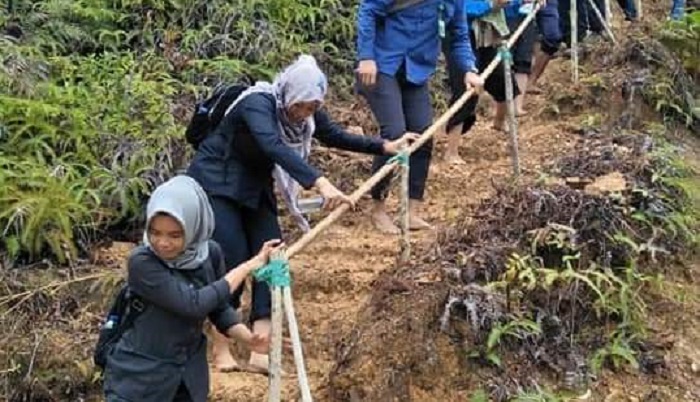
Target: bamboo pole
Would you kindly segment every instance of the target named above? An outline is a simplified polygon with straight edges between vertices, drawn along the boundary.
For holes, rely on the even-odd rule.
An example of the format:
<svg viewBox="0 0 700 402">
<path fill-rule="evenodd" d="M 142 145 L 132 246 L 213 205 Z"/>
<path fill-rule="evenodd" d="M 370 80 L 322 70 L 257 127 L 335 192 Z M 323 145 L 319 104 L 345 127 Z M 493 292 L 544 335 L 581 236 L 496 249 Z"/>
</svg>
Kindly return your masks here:
<svg viewBox="0 0 700 402">
<path fill-rule="evenodd" d="M 286 253 L 287 258 L 291 259 L 296 254 L 300 252 L 336 221 L 351 207 L 347 204 L 343 204 L 332 212 L 296 242 L 290 246 Z M 414 152 L 434 136 L 449 120 L 475 93 L 474 89 L 469 89 L 408 148 L 409 155 Z M 393 171 L 399 163 L 392 162 L 385 165 L 353 192 L 349 198 L 356 203 L 362 196 L 368 192 L 379 182 Z M 533 9 L 507 41 L 506 46 L 510 49 L 527 27 L 533 20 L 540 7 L 538 2 Z M 497 55 L 482 73 L 481 77 L 485 79 L 496 69 L 501 60 L 501 55 Z"/>
<path fill-rule="evenodd" d="M 605 14 L 606 21 L 608 24 L 608 26 L 612 26 L 612 12 L 610 0 L 606 0 L 604 1 L 605 9 Z"/>
<path fill-rule="evenodd" d="M 610 38 L 614 45 L 618 45 L 618 43 L 614 36 L 614 35 L 609 25 L 606 20 L 603 16 L 601 12 L 596 5 L 594 1 L 595 0 L 588 0 L 591 7 L 593 8 L 594 12 L 599 20 L 603 26 L 606 32 Z"/>
<path fill-rule="evenodd" d="M 571 0 L 570 3 L 571 4 L 570 11 L 570 24 L 571 46 L 572 75 L 574 84 L 578 84 L 579 80 L 579 71 L 578 48 L 578 9 L 577 4 L 578 0 Z"/>
<path fill-rule="evenodd" d="M 627 0 L 630 1 L 636 1 L 636 5 L 637 17 L 638 20 L 641 20 L 643 15 L 643 4 L 642 6 L 643 1 L 641 0 Z"/>
<path fill-rule="evenodd" d="M 410 260 L 411 248 L 409 236 L 410 227 L 409 204 L 409 181 L 410 167 L 407 159 L 401 169 L 401 183 L 400 228 L 401 232 L 400 245 L 400 264 L 407 264 Z"/>
<path fill-rule="evenodd" d="M 520 170 L 518 146 L 518 126 L 514 96 L 513 79 L 512 70 L 511 68 L 512 60 L 507 47 L 503 46 L 501 50 L 502 54 L 508 54 L 508 57 L 505 57 L 503 61 L 503 70 L 505 78 L 505 87 L 508 118 L 508 130 L 510 139 L 511 151 L 513 170 L 513 174 L 516 179 L 520 176 Z"/>
<path fill-rule="evenodd" d="M 280 402 L 281 398 L 282 350 L 283 317 L 282 306 L 282 289 L 278 286 L 271 286 L 272 303 L 271 324 L 272 337 L 271 342 L 271 349 L 269 367 L 269 379 L 268 402 Z"/>
<path fill-rule="evenodd" d="M 304 362 L 302 346 L 295 314 L 292 295 L 290 287 L 285 287 L 283 290 L 283 302 L 289 328 L 290 335 L 292 343 L 293 353 L 295 365 L 302 398 L 302 402 L 312 402 L 312 398 Z"/>
</svg>

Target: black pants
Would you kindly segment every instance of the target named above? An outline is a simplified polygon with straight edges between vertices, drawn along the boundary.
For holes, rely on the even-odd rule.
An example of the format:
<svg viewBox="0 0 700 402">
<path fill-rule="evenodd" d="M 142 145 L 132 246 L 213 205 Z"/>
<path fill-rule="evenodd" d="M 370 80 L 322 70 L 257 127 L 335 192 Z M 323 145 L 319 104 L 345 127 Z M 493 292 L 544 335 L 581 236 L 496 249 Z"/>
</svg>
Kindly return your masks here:
<svg viewBox="0 0 700 402">
<path fill-rule="evenodd" d="M 178 388 L 172 402 L 192 402 L 192 399 L 184 383 L 181 383 Z M 110 392 L 105 395 L 105 402 L 135 402 L 137 401 L 131 401 L 121 397 L 115 394 Z"/>
<path fill-rule="evenodd" d="M 513 61 L 513 72 L 516 73 L 529 75 L 531 72 L 532 64 L 533 50 L 537 37 L 537 30 L 534 23 L 530 23 L 515 43 L 511 50 Z M 515 32 L 524 20 L 527 17 L 523 15 L 517 18 L 508 20 L 508 25 L 510 32 Z"/>
<path fill-rule="evenodd" d="M 559 9 L 560 25 L 564 41 L 567 45 L 571 45 L 571 29 L 570 18 L 571 0 L 559 0 Z M 585 37 L 589 26 L 588 15 L 588 0 L 575 0 L 577 5 L 578 18 L 577 21 L 577 38 L 580 43 Z"/>
<path fill-rule="evenodd" d="M 263 197 L 258 209 L 252 209 L 241 206 L 232 199 L 215 196 L 210 199 L 215 218 L 215 230 L 212 238 L 220 244 L 224 254 L 227 267 L 230 270 L 256 255 L 266 241 L 277 238 L 281 238 L 281 232 L 278 221 L 277 209 L 275 203 Z M 268 285 L 264 282 L 254 281 L 252 289 L 252 309 L 250 318 L 251 322 L 261 319 L 269 318 L 271 314 L 271 295 Z M 241 285 L 232 295 L 232 304 L 235 309 L 239 308 L 241 303 L 241 296 L 245 286 Z"/>
<path fill-rule="evenodd" d="M 399 71 L 395 76 L 379 73 L 375 85 L 369 89 L 358 84 L 360 93 L 366 98 L 376 120 L 380 127 L 380 136 L 387 140 L 394 140 L 400 138 L 407 131 L 421 133 L 432 124 L 433 114 L 428 84 L 417 85 L 406 80 L 404 71 Z M 433 145 L 431 139 L 410 156 L 409 198 L 415 200 L 423 199 L 431 158 Z M 384 199 L 387 194 L 390 177 L 375 185 L 371 192 L 372 198 L 376 200 Z M 371 171 L 376 172 L 386 163 L 389 157 L 385 156 L 376 156 Z"/>
<path fill-rule="evenodd" d="M 451 92 L 451 96 L 450 105 L 454 104 L 464 93 L 466 89 L 464 78 L 466 73 L 459 68 L 452 58 L 449 46 L 449 42 L 444 40 L 442 49 L 447 60 L 448 82 Z M 478 103 L 478 96 L 474 95 L 464 104 L 460 110 L 451 117 L 446 127 L 448 131 L 457 125 L 462 124 L 462 134 L 469 131 L 476 121 L 476 115 L 475 110 Z M 503 65 L 501 62 L 491 75 L 485 80 L 484 88 L 493 98 L 497 102 L 505 102 L 506 98 L 505 91 L 505 78 L 503 70 Z M 498 52 L 497 47 L 484 47 L 476 49 L 477 67 L 482 73 L 496 56 Z M 514 97 L 520 93 L 518 89 L 517 84 L 513 78 Z M 471 35 L 472 50 L 476 48 L 473 32 Z"/>
</svg>

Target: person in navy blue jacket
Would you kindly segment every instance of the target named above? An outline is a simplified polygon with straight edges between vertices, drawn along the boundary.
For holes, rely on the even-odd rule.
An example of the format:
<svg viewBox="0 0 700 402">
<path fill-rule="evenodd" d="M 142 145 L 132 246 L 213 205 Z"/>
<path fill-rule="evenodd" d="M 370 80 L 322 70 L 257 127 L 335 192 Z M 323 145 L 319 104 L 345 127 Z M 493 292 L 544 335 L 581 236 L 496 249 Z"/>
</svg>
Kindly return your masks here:
<svg viewBox="0 0 700 402">
<path fill-rule="evenodd" d="M 535 55 L 533 63 L 529 86 L 531 92 L 535 92 L 538 85 L 538 81 L 549 63 L 558 50 L 563 39 L 560 24 L 560 20 L 558 0 L 547 0 L 546 4 L 540 10 L 537 15 L 537 24 L 542 38 L 540 42 L 540 51 Z"/>
<path fill-rule="evenodd" d="M 188 175 L 196 179 L 210 197 L 216 223 L 213 237 L 222 247 L 227 267 L 231 269 L 248 259 L 268 240 L 282 238 L 278 220 L 277 203 L 273 188 L 273 178 L 284 183 L 279 187 L 287 200 L 293 192 L 292 185 L 297 183 L 307 189 L 315 187 L 325 199 L 324 207 L 331 209 L 343 203 L 353 204 L 351 200 L 317 170 L 306 162 L 313 137 L 328 146 L 353 151 L 379 155 L 394 154 L 409 141 L 416 138 L 415 133 L 393 141 L 388 141 L 346 133 L 321 108 L 327 89 L 326 77 L 311 56 L 304 55 L 275 78 L 274 83 L 260 82 L 243 92 L 228 109 L 219 126 L 201 142 L 188 169 Z M 271 297 L 268 286 L 263 282 L 254 282 L 252 288 L 252 309 L 250 318 L 254 333 L 266 335 L 270 330 Z M 220 371 L 229 371 L 239 368 L 229 352 L 227 339 L 214 335 L 214 363 Z M 248 367 L 267 371 L 267 355 L 252 353 Z M 240 306 L 242 286 L 233 294 L 232 304 L 237 310 Z M 292 177 L 294 184 L 286 179 L 286 175 Z"/>
<path fill-rule="evenodd" d="M 402 137 L 407 131 L 422 132 L 432 123 L 433 115 L 430 95 L 427 83 L 435 71 L 440 50 L 440 41 L 448 31 L 451 35 L 451 47 L 454 60 L 465 73 L 464 79 L 467 86 L 481 86 L 484 82 L 478 75 L 469 39 L 469 31 L 466 20 L 461 12 L 465 0 L 361 0 L 357 18 L 358 67 L 357 71 L 359 92 L 366 98 L 380 128 L 382 138 L 393 140 Z M 423 198 L 432 152 L 431 140 L 410 156 L 409 208 L 411 229 L 431 228 L 429 224 L 418 216 L 418 206 Z M 385 202 L 389 179 L 378 184 L 371 192 L 373 200 L 372 218 L 376 227 L 384 233 L 396 234 L 400 231 L 386 211 Z M 387 157 L 376 157 L 373 166 L 373 171 L 377 171 L 386 161 Z"/>
</svg>

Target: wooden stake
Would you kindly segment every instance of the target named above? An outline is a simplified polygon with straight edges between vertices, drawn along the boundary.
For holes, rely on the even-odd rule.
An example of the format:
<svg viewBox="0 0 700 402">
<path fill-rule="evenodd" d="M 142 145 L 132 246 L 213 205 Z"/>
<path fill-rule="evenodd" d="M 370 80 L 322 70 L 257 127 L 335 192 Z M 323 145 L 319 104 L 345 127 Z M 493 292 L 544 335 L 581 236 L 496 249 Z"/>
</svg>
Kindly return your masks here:
<svg viewBox="0 0 700 402">
<path fill-rule="evenodd" d="M 603 16 L 593 0 L 588 0 L 591 7 L 593 8 L 594 12 L 599 20 L 603 26 L 606 32 L 615 46 L 618 44 L 610 27 L 606 20 Z"/>
<path fill-rule="evenodd" d="M 280 402 L 281 398 L 282 350 L 283 317 L 282 306 L 282 292 L 281 288 L 277 286 L 271 287 L 272 302 L 271 325 L 272 336 L 271 343 L 271 349 L 269 365 L 269 379 L 268 402 Z"/>
<path fill-rule="evenodd" d="M 572 76 L 574 84 L 578 84 L 579 80 L 579 71 L 578 48 L 578 19 L 577 0 L 570 0 L 571 7 L 570 8 L 570 23 L 571 27 L 570 31 L 571 37 L 571 50 L 572 72 Z"/>
<path fill-rule="evenodd" d="M 643 1 L 641 0 L 628 0 L 631 1 L 636 1 L 636 5 L 637 17 L 638 20 L 641 20 L 643 15 L 643 7 L 642 5 Z"/>
<path fill-rule="evenodd" d="M 511 66 L 512 61 L 510 56 L 503 60 L 503 66 L 505 81 L 506 100 L 508 116 L 508 131 L 510 135 L 511 151 L 513 170 L 513 174 L 516 179 L 520 176 L 520 169 L 518 147 L 518 124 L 516 114 L 516 108 L 514 98 L 513 78 Z M 503 52 L 510 52 L 505 46 L 502 49 Z"/>
<path fill-rule="evenodd" d="M 295 314 L 291 290 L 288 286 L 283 289 L 283 300 L 292 343 L 294 359 L 302 398 L 302 402 L 312 402 L 312 398 L 310 389 L 305 368 L 302 346 Z"/>
<path fill-rule="evenodd" d="M 400 244 L 400 257 L 399 262 L 402 264 L 407 264 L 410 260 L 411 246 L 409 236 L 410 215 L 409 206 L 409 181 L 410 167 L 408 161 L 401 167 L 401 196 L 400 215 L 401 219 L 400 226 L 401 233 Z"/>
</svg>

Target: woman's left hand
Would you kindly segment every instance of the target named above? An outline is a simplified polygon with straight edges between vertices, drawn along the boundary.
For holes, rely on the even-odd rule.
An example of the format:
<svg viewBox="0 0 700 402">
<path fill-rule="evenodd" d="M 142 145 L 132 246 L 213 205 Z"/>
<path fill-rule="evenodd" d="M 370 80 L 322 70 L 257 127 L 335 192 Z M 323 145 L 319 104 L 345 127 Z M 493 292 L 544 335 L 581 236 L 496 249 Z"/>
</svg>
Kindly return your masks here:
<svg viewBox="0 0 700 402">
<path fill-rule="evenodd" d="M 401 151 L 405 147 L 406 147 L 415 141 L 420 137 L 420 134 L 415 133 L 411 132 L 406 132 L 402 137 L 396 140 L 390 141 L 385 141 L 383 147 L 384 153 L 390 155 L 394 155 Z"/>
</svg>

